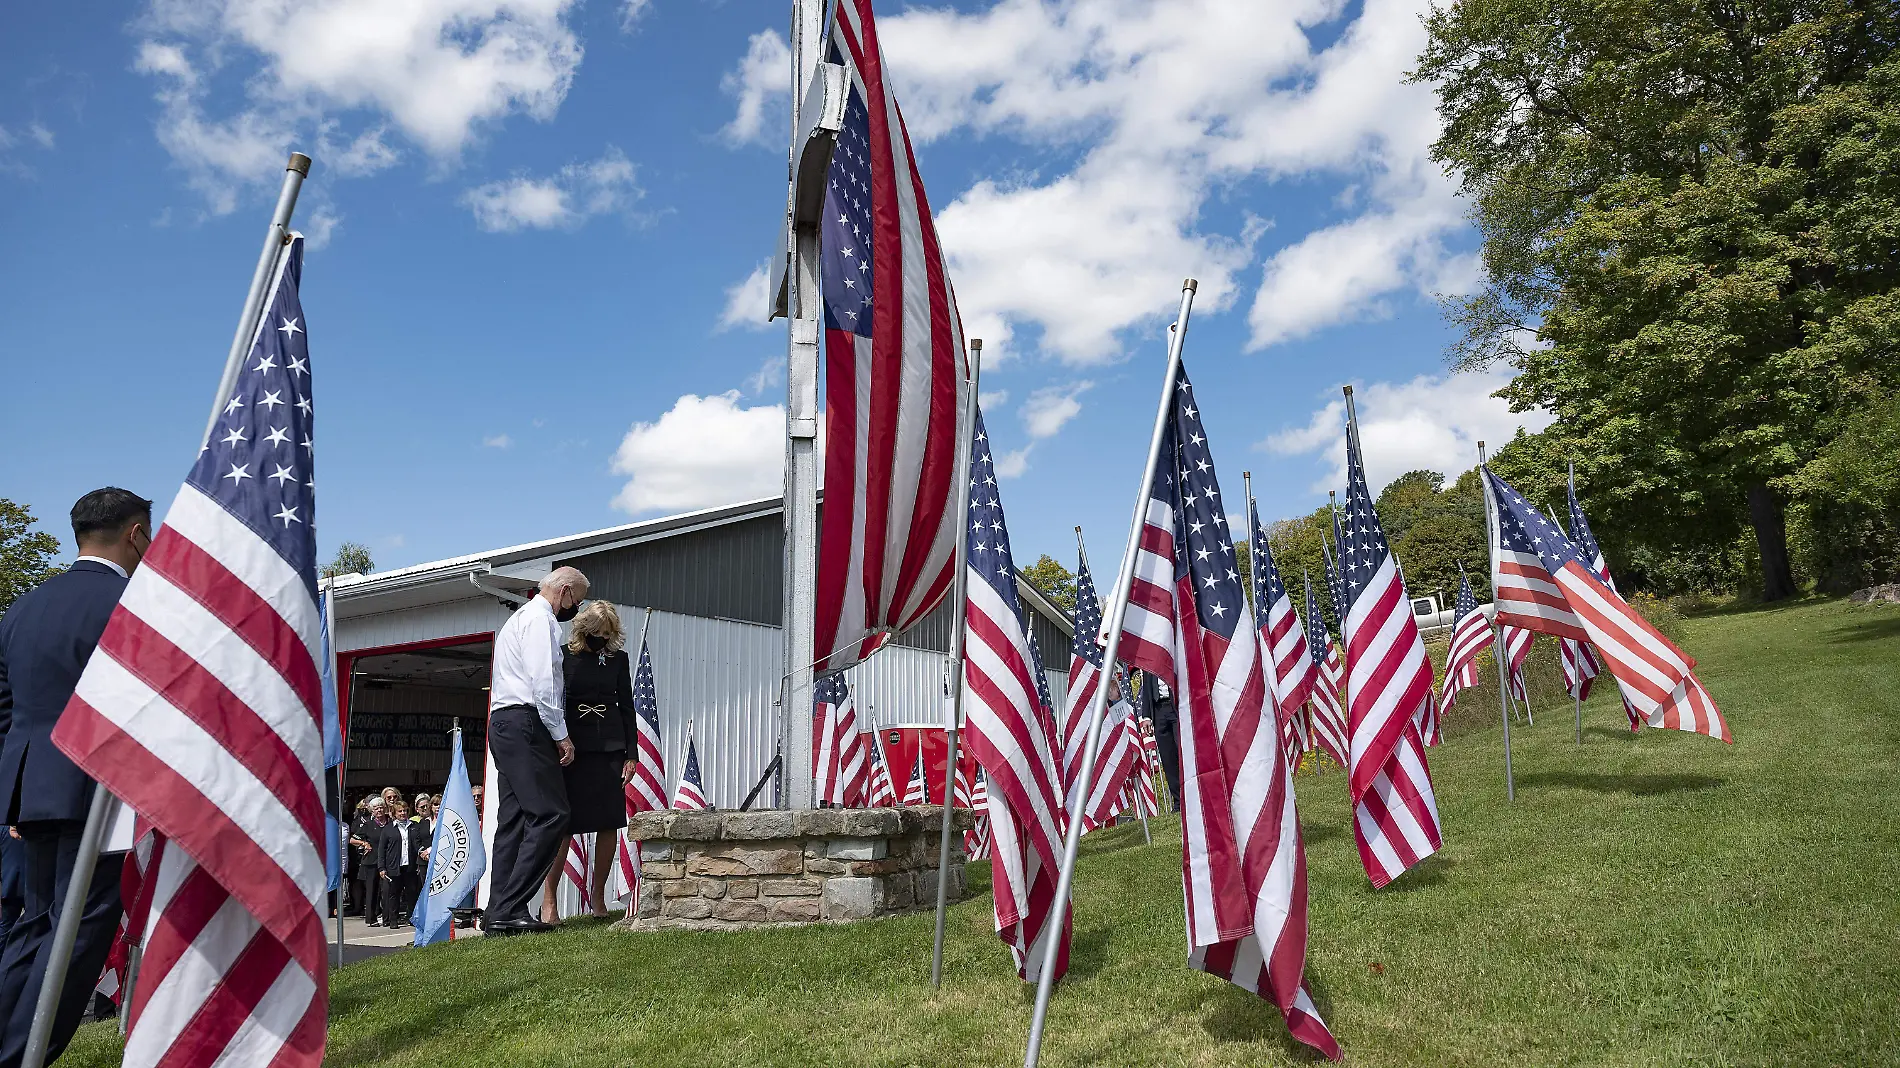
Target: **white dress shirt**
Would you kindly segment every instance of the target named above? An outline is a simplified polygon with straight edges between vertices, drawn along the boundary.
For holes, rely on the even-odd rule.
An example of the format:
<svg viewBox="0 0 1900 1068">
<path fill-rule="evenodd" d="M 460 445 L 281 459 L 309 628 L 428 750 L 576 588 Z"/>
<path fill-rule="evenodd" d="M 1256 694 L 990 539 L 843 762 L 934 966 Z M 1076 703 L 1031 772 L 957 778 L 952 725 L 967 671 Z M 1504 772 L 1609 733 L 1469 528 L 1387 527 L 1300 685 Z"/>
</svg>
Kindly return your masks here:
<svg viewBox="0 0 1900 1068">
<path fill-rule="evenodd" d="M 558 742 L 569 737 L 565 721 L 561 628 L 548 601 L 537 595 L 516 611 L 496 634 L 491 673 L 490 710 L 511 705 L 534 706 L 553 739 Z"/>
<path fill-rule="evenodd" d="M 76 558 L 75 563 L 82 561 L 89 561 L 105 565 L 122 578 L 129 578 L 128 572 L 120 565 L 113 561 L 101 557 L 89 555 L 81 555 Z"/>
<path fill-rule="evenodd" d="M 397 829 L 401 843 L 399 868 L 407 868 L 411 866 L 410 861 L 409 836 L 413 826 L 407 819 L 398 822 Z"/>
</svg>

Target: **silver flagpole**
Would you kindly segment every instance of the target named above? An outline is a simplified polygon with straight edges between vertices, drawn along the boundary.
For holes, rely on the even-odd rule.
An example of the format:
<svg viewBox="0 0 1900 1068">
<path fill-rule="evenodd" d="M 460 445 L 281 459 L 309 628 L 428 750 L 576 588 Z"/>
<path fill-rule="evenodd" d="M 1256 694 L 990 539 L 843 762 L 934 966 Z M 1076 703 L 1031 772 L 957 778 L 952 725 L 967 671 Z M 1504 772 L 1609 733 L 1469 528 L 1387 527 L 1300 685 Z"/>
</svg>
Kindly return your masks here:
<svg viewBox="0 0 1900 1068">
<path fill-rule="evenodd" d="M 22 1068 L 42 1068 L 60 998 L 71 961 L 79 924 L 105 835 L 111 794 L 95 784 L 63 907 L 53 938 L 22 1061 Z M 265 296 L 264 290 L 287 243 L 288 225 L 303 181 L 312 161 L 302 153 L 290 154 L 282 188 L 242 312 L 201 443 L 208 440 L 251 344 Z"/>
<path fill-rule="evenodd" d="M 1497 564 L 1496 560 L 1498 533 L 1494 499 L 1485 466 L 1486 460 L 1485 442 L 1478 441 L 1481 480 L 1485 493 L 1488 549 L 1493 610 L 1492 621 L 1494 638 L 1493 655 L 1498 667 L 1504 747 L 1504 763 L 1507 785 L 1507 800 L 1514 802 L 1515 793 L 1510 734 L 1509 690 L 1507 677 L 1506 656 L 1501 623 L 1498 618 Z"/>
<path fill-rule="evenodd" d="M 947 754 L 937 874 L 937 887 L 931 970 L 932 990 L 940 987 L 947 898 L 948 873 L 952 843 L 953 786 L 958 756 L 963 686 L 963 666 L 967 627 L 967 544 L 971 482 L 970 465 L 971 448 L 978 409 L 978 394 L 982 343 L 979 338 L 969 341 L 969 390 L 959 418 L 956 507 L 958 518 L 951 604 L 956 613 L 952 625 L 950 654 L 945 664 L 949 677 L 949 705 L 946 724 Z"/>
<path fill-rule="evenodd" d="M 1197 282 L 1191 278 L 1184 281 L 1178 313 L 1169 343 L 1167 365 L 1144 470 L 1131 519 L 1130 532 L 1111 599 L 1104 656 L 1104 666 L 1116 663 L 1139 544 L 1153 481 L 1159 461 L 1159 446 L 1168 421 Z M 1109 685 L 1099 685 L 1092 701 L 1083 763 L 1065 837 L 1065 849 L 1050 921 L 1060 923 L 1071 894 L 1081 833 L 1081 809 L 1089 791 L 1094 772 Z M 1061 942 L 1058 931 L 1050 930 L 1038 983 L 1037 996 L 1025 1058 L 1025 1068 L 1036 1068 L 1044 1033 L 1055 965 Z"/>
<path fill-rule="evenodd" d="M 1138 801 L 1135 806 L 1143 829 L 1145 845 L 1152 845 L 1152 838 L 1148 818 Z M 1087 567 L 1086 551 L 1083 539 L 1082 529 L 1079 525 L 1074 528 L 1077 540 L 1079 561 L 1083 567 Z M 1107 676 L 1097 683 L 1104 686 L 1108 681 L 1112 681 L 1115 665 L 1106 661 Z M 1143 761 L 1145 766 L 1146 759 L 1144 749 Z M 1139 731 L 1137 730 L 1137 740 L 1139 741 Z M 1082 803 L 1086 804 L 1086 797 Z"/>
<path fill-rule="evenodd" d="M 348 894 L 348 881 L 343 874 L 347 867 L 347 856 L 350 848 L 345 795 L 345 767 L 342 761 L 334 769 L 337 787 L 336 796 L 338 827 L 338 839 L 334 846 L 338 851 L 338 886 L 336 891 L 335 950 L 334 967 L 340 969 L 344 963 L 344 940 L 345 901 Z M 325 579 L 323 592 L 325 599 L 324 613 L 330 630 L 332 685 L 337 684 L 334 677 L 336 620 L 335 616 L 333 579 Z M 339 742 L 344 748 L 344 757 L 347 758 L 347 740 L 339 738 Z M 130 997 L 124 997 L 121 1005 L 130 1007 Z"/>
<path fill-rule="evenodd" d="M 1582 732 L 1582 696 L 1581 657 L 1586 654 L 1587 646 L 1581 643 L 1575 643 L 1578 660 L 1576 667 L 1577 680 L 1574 687 L 1573 696 L 1575 700 L 1576 734 L 1576 744 L 1581 745 L 1583 741 Z M 1568 463 L 1567 480 L 1567 487 L 1570 499 L 1575 499 L 1574 459 Z M 1568 532 L 1568 523 L 1562 525 Z"/>
</svg>

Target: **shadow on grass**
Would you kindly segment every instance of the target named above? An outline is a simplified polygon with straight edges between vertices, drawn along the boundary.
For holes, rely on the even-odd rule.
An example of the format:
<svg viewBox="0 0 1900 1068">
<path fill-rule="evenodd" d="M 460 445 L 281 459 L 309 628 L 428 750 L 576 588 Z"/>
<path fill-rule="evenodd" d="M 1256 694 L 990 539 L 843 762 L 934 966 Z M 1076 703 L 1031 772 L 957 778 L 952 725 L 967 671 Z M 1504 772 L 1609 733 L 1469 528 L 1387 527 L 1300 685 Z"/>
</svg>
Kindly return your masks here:
<svg viewBox="0 0 1900 1068">
<path fill-rule="evenodd" d="M 1638 733 L 1625 728 L 1618 728 L 1595 726 L 1586 726 L 1583 731 L 1586 741 L 1592 737 L 1599 737 L 1614 740 L 1632 742 L 1638 740 Z"/>
<path fill-rule="evenodd" d="M 1536 772 L 1518 776 L 1519 787 L 1536 786 L 1568 787 L 1602 793 L 1620 793 L 1638 796 L 1648 796 L 1715 789 L 1726 784 L 1725 779 L 1693 774 L 1662 775 L 1652 774 L 1598 774 L 1567 772 Z"/>
<path fill-rule="evenodd" d="M 1369 884 L 1360 884 L 1365 892 L 1384 895 L 1409 893 L 1437 886 L 1445 881 L 1451 869 L 1458 863 L 1440 853 L 1429 857 L 1403 874 L 1386 886 L 1375 891 L 1371 889 Z"/>
<path fill-rule="evenodd" d="M 1828 633 L 1828 641 L 1838 643 L 1872 641 L 1900 637 L 1900 611 L 1890 615 L 1859 620 L 1849 625 L 1831 628 Z"/>
<path fill-rule="evenodd" d="M 1202 1024 L 1208 1036 L 1218 1042 L 1251 1043 L 1266 1040 L 1275 1043 L 1290 1060 L 1302 1063 L 1325 1063 L 1323 1055 L 1290 1036 L 1279 1011 L 1272 1003 L 1230 984 L 1223 983 L 1200 1002 L 1203 1006 L 1211 1004 L 1211 1010 L 1203 1017 Z M 1330 1013 L 1330 1002 L 1309 974 L 1307 985 L 1323 1020 Z"/>
<path fill-rule="evenodd" d="M 1333 822 L 1314 823 L 1309 824 L 1302 820 L 1301 835 L 1303 843 L 1309 846 L 1343 836 L 1345 832 L 1341 826 Z"/>
</svg>

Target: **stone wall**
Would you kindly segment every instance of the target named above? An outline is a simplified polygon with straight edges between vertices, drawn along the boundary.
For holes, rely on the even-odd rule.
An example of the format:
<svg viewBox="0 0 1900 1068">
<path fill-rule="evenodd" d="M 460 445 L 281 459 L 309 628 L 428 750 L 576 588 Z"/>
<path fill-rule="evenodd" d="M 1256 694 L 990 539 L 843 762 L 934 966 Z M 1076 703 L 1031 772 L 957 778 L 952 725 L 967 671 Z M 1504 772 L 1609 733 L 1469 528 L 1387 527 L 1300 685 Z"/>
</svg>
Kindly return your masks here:
<svg viewBox="0 0 1900 1068">
<path fill-rule="evenodd" d="M 643 884 L 637 911 L 627 924 L 635 930 L 680 929 L 714 930 L 857 920 L 934 908 L 942 811 L 939 805 L 864 810 L 643 812 L 630 819 L 630 836 L 640 844 Z M 951 812 L 953 833 L 949 900 L 961 900 L 964 890 L 961 832 L 973 826 L 974 812 L 958 808 Z"/>
</svg>

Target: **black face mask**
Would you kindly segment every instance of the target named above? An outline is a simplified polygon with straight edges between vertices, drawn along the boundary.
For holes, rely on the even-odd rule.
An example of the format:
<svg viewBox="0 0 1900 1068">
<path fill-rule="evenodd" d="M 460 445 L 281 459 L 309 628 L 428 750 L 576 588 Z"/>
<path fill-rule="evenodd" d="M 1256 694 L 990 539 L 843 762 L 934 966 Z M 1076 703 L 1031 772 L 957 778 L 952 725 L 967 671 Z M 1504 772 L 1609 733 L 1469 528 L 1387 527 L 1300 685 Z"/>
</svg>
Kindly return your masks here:
<svg viewBox="0 0 1900 1068">
<path fill-rule="evenodd" d="M 553 614 L 558 622 L 568 622 L 575 618 L 578 613 L 580 605 L 576 604 L 563 608 L 559 609 Z"/>
<path fill-rule="evenodd" d="M 584 642 L 589 651 L 599 652 L 607 646 L 607 641 L 603 636 L 595 635 L 589 635 L 584 638 Z"/>
</svg>

